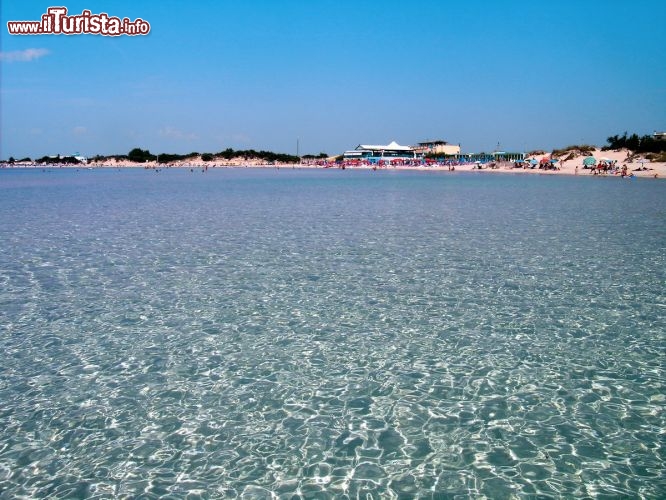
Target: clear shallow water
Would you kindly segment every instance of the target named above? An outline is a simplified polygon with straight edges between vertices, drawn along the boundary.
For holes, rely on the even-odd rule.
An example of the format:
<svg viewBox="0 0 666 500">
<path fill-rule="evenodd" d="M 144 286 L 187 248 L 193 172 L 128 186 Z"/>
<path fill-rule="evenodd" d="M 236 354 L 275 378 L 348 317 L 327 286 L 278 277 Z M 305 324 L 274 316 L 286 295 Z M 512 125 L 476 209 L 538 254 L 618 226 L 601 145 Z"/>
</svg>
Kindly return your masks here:
<svg viewBox="0 0 666 500">
<path fill-rule="evenodd" d="M 666 493 L 664 353 L 666 302 L 666 183 L 654 181 L 501 175 L 240 169 L 211 171 L 0 171 L 0 497 L 249 497 L 423 497 L 663 497 Z"/>
</svg>

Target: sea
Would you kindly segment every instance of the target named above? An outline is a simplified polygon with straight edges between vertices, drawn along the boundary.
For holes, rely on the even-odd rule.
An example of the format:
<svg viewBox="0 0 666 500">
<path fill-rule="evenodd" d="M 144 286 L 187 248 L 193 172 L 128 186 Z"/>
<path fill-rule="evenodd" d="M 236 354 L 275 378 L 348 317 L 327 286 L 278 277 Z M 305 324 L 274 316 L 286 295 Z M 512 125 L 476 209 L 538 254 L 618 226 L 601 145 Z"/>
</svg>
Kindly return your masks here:
<svg viewBox="0 0 666 500">
<path fill-rule="evenodd" d="M 664 498 L 666 494 L 666 182 L 658 180 L 486 173 L 219 168 L 207 169 L 33 169 L 0 170 L 0 498 L 297 498 Z"/>
</svg>

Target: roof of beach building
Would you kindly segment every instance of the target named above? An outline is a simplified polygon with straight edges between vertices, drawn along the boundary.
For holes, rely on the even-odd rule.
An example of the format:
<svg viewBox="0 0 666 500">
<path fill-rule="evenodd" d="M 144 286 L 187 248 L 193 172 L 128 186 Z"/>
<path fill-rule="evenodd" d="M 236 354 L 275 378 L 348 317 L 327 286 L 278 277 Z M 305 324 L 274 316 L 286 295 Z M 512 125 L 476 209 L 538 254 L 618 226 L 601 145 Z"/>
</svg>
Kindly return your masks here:
<svg viewBox="0 0 666 500">
<path fill-rule="evenodd" d="M 367 145 L 361 144 L 355 149 L 375 150 L 379 151 L 383 150 L 404 151 L 412 151 L 412 148 L 409 146 L 404 146 L 397 144 L 394 140 L 390 144 L 386 145 Z"/>
<path fill-rule="evenodd" d="M 446 141 L 442 140 L 429 140 L 427 141 L 419 142 L 418 145 L 421 146 L 441 145 L 445 145 L 449 144 Z"/>
</svg>

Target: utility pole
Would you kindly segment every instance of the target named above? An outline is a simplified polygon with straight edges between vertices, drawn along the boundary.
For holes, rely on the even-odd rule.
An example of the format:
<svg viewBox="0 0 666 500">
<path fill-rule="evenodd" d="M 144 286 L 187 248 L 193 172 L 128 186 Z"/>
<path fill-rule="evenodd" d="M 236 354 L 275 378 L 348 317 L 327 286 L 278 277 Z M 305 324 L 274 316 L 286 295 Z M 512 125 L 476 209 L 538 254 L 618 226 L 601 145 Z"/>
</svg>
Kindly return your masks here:
<svg viewBox="0 0 666 500">
<path fill-rule="evenodd" d="M 297 138 L 296 143 L 296 156 L 300 157 L 299 154 L 299 138 Z"/>
</svg>

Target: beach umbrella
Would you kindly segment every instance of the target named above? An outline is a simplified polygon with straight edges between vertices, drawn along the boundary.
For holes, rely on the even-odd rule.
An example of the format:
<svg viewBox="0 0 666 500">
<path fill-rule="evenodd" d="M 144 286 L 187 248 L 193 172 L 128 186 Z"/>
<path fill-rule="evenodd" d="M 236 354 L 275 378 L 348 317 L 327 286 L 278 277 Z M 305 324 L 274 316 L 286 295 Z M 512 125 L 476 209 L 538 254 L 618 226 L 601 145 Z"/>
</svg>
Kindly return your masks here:
<svg viewBox="0 0 666 500">
<path fill-rule="evenodd" d="M 586 166 L 594 165 L 596 164 L 596 160 L 595 158 L 590 156 L 591 157 L 587 157 L 583 160 L 583 164 Z"/>
<path fill-rule="evenodd" d="M 539 163 L 536 159 L 532 159 L 531 161 L 530 159 L 530 164 L 535 165 Z"/>
</svg>

